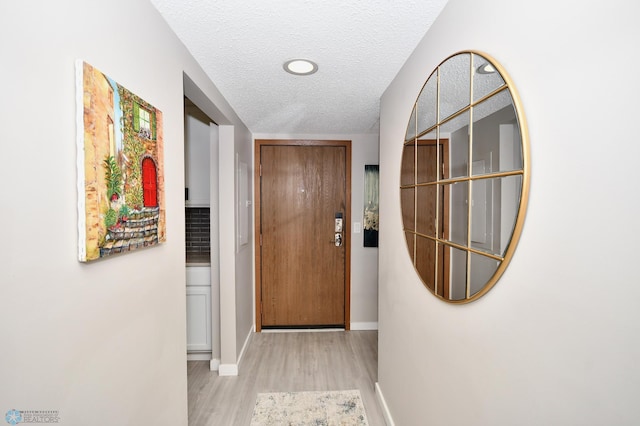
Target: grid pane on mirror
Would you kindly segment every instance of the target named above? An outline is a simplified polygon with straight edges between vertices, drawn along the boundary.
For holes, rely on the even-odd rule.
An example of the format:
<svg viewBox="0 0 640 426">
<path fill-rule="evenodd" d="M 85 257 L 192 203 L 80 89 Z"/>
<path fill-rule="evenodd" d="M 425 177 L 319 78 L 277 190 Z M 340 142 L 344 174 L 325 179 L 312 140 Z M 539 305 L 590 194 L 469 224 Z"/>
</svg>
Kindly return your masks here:
<svg viewBox="0 0 640 426">
<path fill-rule="evenodd" d="M 470 296 L 473 296 L 482 291 L 486 284 L 494 275 L 501 263 L 501 261 L 474 253 L 470 253 Z"/>
<path fill-rule="evenodd" d="M 496 240 L 499 236 L 494 228 L 495 221 L 499 219 L 497 210 L 498 198 L 493 196 L 499 194 L 499 188 L 496 188 L 498 179 L 480 179 L 471 182 L 472 188 L 471 219 L 471 231 L 470 235 L 471 243 L 471 247 L 493 253 L 496 246 Z"/>
<path fill-rule="evenodd" d="M 468 180 L 451 184 L 447 184 L 443 185 L 444 193 L 449 195 L 448 212 L 446 220 L 449 226 L 448 235 L 447 240 L 462 246 L 468 246 L 468 217 L 469 211 L 468 207 L 469 185 Z"/>
<path fill-rule="evenodd" d="M 442 147 L 437 145 L 437 141 L 433 139 L 417 139 L 416 154 L 417 158 L 416 165 L 416 183 L 418 184 L 434 182 L 438 179 L 438 173 L 442 163 L 443 159 Z"/>
<path fill-rule="evenodd" d="M 440 125 L 440 132 L 441 144 L 448 146 L 448 178 L 468 177 L 469 169 L 469 159 L 470 139 L 469 134 L 470 112 L 467 111 Z"/>
<path fill-rule="evenodd" d="M 473 54 L 473 66 L 474 70 L 473 85 L 473 100 L 476 101 L 505 85 L 505 81 L 495 67 L 485 58 L 477 54 Z"/>
<path fill-rule="evenodd" d="M 421 278 L 425 284 L 432 292 L 436 292 L 436 252 L 437 254 L 436 242 L 427 238 L 419 236 L 415 236 L 415 268 Z M 441 287 L 441 279 L 438 279 Z"/>
<path fill-rule="evenodd" d="M 405 237 L 407 244 L 408 251 L 411 261 L 411 262 L 415 267 L 415 235 L 414 233 L 409 231 L 405 231 Z"/>
<path fill-rule="evenodd" d="M 473 165 L 475 166 L 477 161 L 485 161 L 485 166 L 480 170 L 472 171 L 473 175 L 495 172 L 522 170 L 523 164 L 522 141 L 516 113 L 512 98 L 508 91 L 502 91 L 473 107 Z"/>
<path fill-rule="evenodd" d="M 494 255 L 504 256 L 510 243 L 515 227 L 521 200 L 522 175 L 513 175 L 502 177 L 476 180 L 472 181 L 473 189 L 473 201 L 471 209 L 471 248 Z"/>
<path fill-rule="evenodd" d="M 441 215 L 437 210 L 438 206 L 436 193 L 437 189 L 437 185 L 426 185 L 416 187 L 416 232 L 427 236 L 436 237 L 437 227 L 439 230 L 442 226 L 441 221 Z"/>
<path fill-rule="evenodd" d="M 411 231 L 415 231 L 415 188 L 411 187 L 412 188 L 401 188 L 401 205 L 403 222 L 403 226 L 405 230 Z"/>
<path fill-rule="evenodd" d="M 437 74 L 435 71 L 425 84 L 416 104 L 417 115 L 417 134 L 419 135 L 436 125 L 437 119 Z"/>
<path fill-rule="evenodd" d="M 448 300 L 459 301 L 466 299 L 467 261 L 468 252 L 447 245 L 445 248 L 446 253 L 445 258 L 449 260 L 450 272 L 450 276 L 448 284 L 450 289 Z"/>
<path fill-rule="evenodd" d="M 467 303 L 485 294 L 497 281 L 511 258 L 522 229 L 528 194 L 528 139 L 517 97 L 509 79 L 494 60 L 476 52 L 461 52 L 446 59 L 430 75 L 417 98 L 406 132 L 401 171 L 401 207 L 407 246 L 416 271 L 427 288 L 440 299 L 454 303 Z"/>
<path fill-rule="evenodd" d="M 405 141 L 410 141 L 415 139 L 416 135 L 416 108 L 414 107 L 407 130 L 405 138 Z"/>
<path fill-rule="evenodd" d="M 401 186 L 411 185 L 415 185 L 415 147 L 414 143 L 406 143 L 403 148 L 401 168 Z"/>
<path fill-rule="evenodd" d="M 453 114 L 468 106 L 470 102 L 471 81 L 470 80 L 471 54 L 460 54 L 453 57 L 441 64 L 439 70 L 440 74 L 439 89 L 440 93 L 439 114 L 439 120 L 443 121 Z"/>
</svg>

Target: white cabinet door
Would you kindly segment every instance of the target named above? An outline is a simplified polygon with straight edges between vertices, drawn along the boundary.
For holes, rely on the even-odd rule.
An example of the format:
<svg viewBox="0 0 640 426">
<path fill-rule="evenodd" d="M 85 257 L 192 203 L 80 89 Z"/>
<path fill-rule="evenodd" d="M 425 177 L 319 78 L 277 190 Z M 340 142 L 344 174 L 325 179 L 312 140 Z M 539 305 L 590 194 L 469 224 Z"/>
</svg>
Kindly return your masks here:
<svg viewBox="0 0 640 426">
<path fill-rule="evenodd" d="M 187 314 L 187 352 L 198 351 L 211 351 L 212 347 L 211 340 L 211 287 L 207 286 L 186 286 Z"/>
<path fill-rule="evenodd" d="M 185 119 L 185 184 L 188 189 L 188 198 L 185 205 L 199 207 L 204 207 L 209 205 L 210 201 L 210 128 L 209 121 L 205 122 L 194 116 L 186 114 Z"/>
</svg>

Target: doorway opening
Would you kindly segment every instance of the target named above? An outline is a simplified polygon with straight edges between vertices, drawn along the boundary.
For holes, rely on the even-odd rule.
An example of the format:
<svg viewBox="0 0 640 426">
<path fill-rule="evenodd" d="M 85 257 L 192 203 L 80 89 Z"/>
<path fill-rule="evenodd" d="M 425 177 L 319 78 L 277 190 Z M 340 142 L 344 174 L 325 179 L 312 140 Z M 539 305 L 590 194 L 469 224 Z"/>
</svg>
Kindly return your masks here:
<svg viewBox="0 0 640 426">
<path fill-rule="evenodd" d="M 184 101 L 185 157 L 185 254 L 186 266 L 187 360 L 210 360 L 212 370 L 220 364 L 221 353 L 220 342 L 219 234 L 218 204 L 218 125 L 185 95 Z"/>
</svg>

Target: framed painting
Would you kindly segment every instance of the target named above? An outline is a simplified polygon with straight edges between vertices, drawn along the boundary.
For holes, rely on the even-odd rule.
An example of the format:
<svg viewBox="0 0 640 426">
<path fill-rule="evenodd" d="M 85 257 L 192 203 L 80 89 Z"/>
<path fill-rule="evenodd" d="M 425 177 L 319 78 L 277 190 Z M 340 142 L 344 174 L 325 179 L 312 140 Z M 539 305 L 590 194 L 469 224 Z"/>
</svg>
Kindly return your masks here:
<svg viewBox="0 0 640 426">
<path fill-rule="evenodd" d="M 378 247 L 379 205 L 379 165 L 365 165 L 365 171 L 364 186 L 365 190 L 364 199 L 364 217 L 363 221 L 364 237 L 364 247 Z"/>
<path fill-rule="evenodd" d="M 163 127 L 162 112 L 86 62 L 76 61 L 77 107 L 77 145 L 79 237 L 79 261 L 86 262 L 108 257 L 159 244 L 166 240 L 163 152 Z"/>
</svg>

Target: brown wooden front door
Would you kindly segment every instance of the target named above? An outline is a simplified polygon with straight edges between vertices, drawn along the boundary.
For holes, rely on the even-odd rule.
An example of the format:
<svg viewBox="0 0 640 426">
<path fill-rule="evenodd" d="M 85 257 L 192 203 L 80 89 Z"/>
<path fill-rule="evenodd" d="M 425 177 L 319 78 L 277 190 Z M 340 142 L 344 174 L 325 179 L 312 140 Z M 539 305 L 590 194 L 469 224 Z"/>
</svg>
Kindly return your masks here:
<svg viewBox="0 0 640 426">
<path fill-rule="evenodd" d="M 317 327 L 336 326 L 348 328 L 349 298 L 350 176 L 350 141 L 278 141 L 256 140 L 256 188 L 260 190 L 256 208 L 257 245 L 260 249 L 256 261 L 256 301 L 258 331 L 264 327 Z M 336 217 L 342 218 L 342 231 L 336 232 Z M 340 235 L 341 245 L 336 245 L 336 233 Z"/>
</svg>

